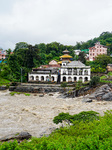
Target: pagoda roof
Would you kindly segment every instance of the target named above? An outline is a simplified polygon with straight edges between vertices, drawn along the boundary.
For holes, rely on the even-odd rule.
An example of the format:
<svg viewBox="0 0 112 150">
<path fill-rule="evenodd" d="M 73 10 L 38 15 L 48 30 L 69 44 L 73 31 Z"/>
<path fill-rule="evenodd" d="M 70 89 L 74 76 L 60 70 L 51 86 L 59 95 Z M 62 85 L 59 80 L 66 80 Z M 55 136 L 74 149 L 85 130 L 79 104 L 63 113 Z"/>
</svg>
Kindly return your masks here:
<svg viewBox="0 0 112 150">
<path fill-rule="evenodd" d="M 62 52 L 64 53 L 70 53 L 67 49 Z"/>
<path fill-rule="evenodd" d="M 73 57 L 67 54 L 63 54 L 65 55 L 60 56 L 60 58 L 71 58 Z"/>
<path fill-rule="evenodd" d="M 69 60 L 67 61 L 59 61 L 58 64 L 62 64 L 62 62 L 68 62 L 66 63 L 70 62 L 68 63 L 72 62 Z"/>
</svg>

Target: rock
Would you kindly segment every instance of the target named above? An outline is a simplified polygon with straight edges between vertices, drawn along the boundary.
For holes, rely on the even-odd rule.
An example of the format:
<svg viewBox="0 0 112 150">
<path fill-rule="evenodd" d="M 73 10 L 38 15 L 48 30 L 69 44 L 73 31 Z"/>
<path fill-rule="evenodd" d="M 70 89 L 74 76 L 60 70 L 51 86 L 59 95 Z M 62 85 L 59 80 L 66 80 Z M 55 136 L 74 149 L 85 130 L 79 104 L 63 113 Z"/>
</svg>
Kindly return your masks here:
<svg viewBox="0 0 112 150">
<path fill-rule="evenodd" d="M 21 132 L 19 133 L 11 134 L 6 136 L 2 138 L 0 138 L 0 142 L 3 142 L 13 140 L 15 139 L 19 141 L 26 139 L 29 140 L 27 139 L 31 138 L 31 134 L 30 134 L 27 132 Z"/>
<path fill-rule="evenodd" d="M 39 97 L 44 97 L 44 93 L 43 95 L 39 95 Z"/>
<path fill-rule="evenodd" d="M 55 130 L 57 129 L 55 127 L 51 127 L 53 128 L 50 128 L 40 134 L 40 137 L 44 137 L 43 136 L 47 137 Z"/>
<path fill-rule="evenodd" d="M 111 89 L 108 84 L 104 84 L 106 85 L 102 85 L 99 89 L 96 90 L 100 91 L 107 92 L 111 91 Z"/>
<path fill-rule="evenodd" d="M 91 89 L 88 85 L 88 87 L 86 87 L 82 90 L 87 91 Z"/>
<path fill-rule="evenodd" d="M 92 102 L 92 99 L 86 98 L 85 98 L 81 101 L 84 102 Z"/>
<path fill-rule="evenodd" d="M 9 86 L 9 91 L 14 91 L 16 88 L 16 86 Z"/>
<path fill-rule="evenodd" d="M 110 93 L 106 93 L 106 94 L 102 96 L 102 100 L 108 101 L 112 101 L 112 92 L 108 92 Z"/>
<path fill-rule="evenodd" d="M 100 93 L 96 93 L 95 95 L 96 99 L 97 97 L 101 97 L 106 93 L 104 92 L 98 92 Z"/>
<path fill-rule="evenodd" d="M 96 98 L 95 93 L 92 93 L 92 94 L 88 96 L 88 98 L 93 99 L 95 99 Z"/>
<path fill-rule="evenodd" d="M 109 87 L 112 88 L 112 83 L 109 83 Z"/>
<path fill-rule="evenodd" d="M 6 90 L 7 88 L 7 86 L 6 85 L 2 85 L 1 87 L 0 85 L 0 90 Z"/>
<path fill-rule="evenodd" d="M 112 98 L 109 98 L 109 94 L 110 96 L 112 95 L 107 93 L 110 93 L 111 89 L 108 84 L 104 84 L 106 85 L 102 85 L 101 87 L 97 88 L 95 92 L 88 96 L 89 99 L 95 99 L 100 100 L 104 100 L 108 98 L 108 99 L 112 99 Z"/>
<path fill-rule="evenodd" d="M 49 96 L 53 96 L 53 94 L 49 94 Z"/>
</svg>

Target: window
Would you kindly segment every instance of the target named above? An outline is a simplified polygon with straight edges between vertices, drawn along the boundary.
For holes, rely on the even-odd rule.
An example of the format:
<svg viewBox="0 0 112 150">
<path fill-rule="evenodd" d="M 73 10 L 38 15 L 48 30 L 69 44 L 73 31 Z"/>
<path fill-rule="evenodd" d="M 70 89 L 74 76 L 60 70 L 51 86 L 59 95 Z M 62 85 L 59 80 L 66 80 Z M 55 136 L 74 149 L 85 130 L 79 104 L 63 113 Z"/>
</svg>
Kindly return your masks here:
<svg viewBox="0 0 112 150">
<path fill-rule="evenodd" d="M 68 82 L 72 82 L 72 78 L 70 77 L 68 77 Z"/>
<path fill-rule="evenodd" d="M 68 75 L 71 75 L 72 73 L 72 69 L 68 69 Z"/>
<path fill-rule="evenodd" d="M 79 75 L 82 75 L 82 70 L 79 70 Z"/>
<path fill-rule="evenodd" d="M 74 81 L 77 81 L 77 77 L 74 77 Z"/>
<path fill-rule="evenodd" d="M 63 75 L 66 75 L 66 70 L 63 70 Z"/>
<path fill-rule="evenodd" d="M 75 68 L 73 71 L 74 76 L 75 75 L 77 75 L 77 70 Z"/>
<path fill-rule="evenodd" d="M 63 77 L 63 82 L 66 82 L 66 77 Z"/>
<path fill-rule="evenodd" d="M 39 76 L 36 76 L 36 80 L 39 81 Z"/>
<path fill-rule="evenodd" d="M 82 77 L 79 77 L 79 80 L 82 81 Z"/>
<path fill-rule="evenodd" d="M 85 70 L 84 73 L 84 75 L 88 75 L 88 70 Z"/>
<path fill-rule="evenodd" d="M 86 81 L 84 82 L 88 81 L 88 77 L 85 77 L 84 81 Z"/>
</svg>

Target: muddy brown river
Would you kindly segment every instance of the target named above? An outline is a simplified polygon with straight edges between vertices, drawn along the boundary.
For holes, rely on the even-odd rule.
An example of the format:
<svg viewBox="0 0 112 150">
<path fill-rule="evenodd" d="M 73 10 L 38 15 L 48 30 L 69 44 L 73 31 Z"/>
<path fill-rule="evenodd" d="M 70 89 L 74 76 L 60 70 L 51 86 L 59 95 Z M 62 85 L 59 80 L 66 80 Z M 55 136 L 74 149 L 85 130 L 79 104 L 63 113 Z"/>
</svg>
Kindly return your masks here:
<svg viewBox="0 0 112 150">
<path fill-rule="evenodd" d="M 40 137 L 41 134 L 46 133 L 44 134 L 49 134 L 50 132 L 50 128 L 58 127 L 61 125 L 55 125 L 52 120 L 53 120 L 54 116 L 55 116 L 62 112 L 69 112 L 70 114 L 74 114 L 78 113 L 82 111 L 86 111 L 91 110 L 99 112 L 102 116 L 104 111 L 112 109 L 112 102 L 101 101 L 97 101 L 95 100 L 91 103 L 86 103 L 82 102 L 83 97 L 73 98 L 65 98 L 67 99 L 58 98 L 59 94 L 60 93 L 53 93 L 53 96 L 48 95 L 50 94 L 45 94 L 44 97 L 39 97 L 39 94 L 31 94 L 30 96 L 26 96 L 23 94 L 11 96 L 9 91 L 7 90 L 5 91 L 0 91 L 0 138 L 11 133 L 25 131 L 29 132 L 32 136 Z"/>
</svg>

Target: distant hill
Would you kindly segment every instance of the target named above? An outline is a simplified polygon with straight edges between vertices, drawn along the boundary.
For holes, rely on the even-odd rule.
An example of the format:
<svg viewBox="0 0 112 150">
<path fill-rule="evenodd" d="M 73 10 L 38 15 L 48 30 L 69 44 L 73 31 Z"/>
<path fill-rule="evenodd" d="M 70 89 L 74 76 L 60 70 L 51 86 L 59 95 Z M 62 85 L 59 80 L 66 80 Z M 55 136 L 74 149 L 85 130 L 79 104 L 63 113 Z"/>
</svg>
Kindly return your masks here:
<svg viewBox="0 0 112 150">
<path fill-rule="evenodd" d="M 84 49 L 88 49 L 90 47 L 94 46 L 94 42 L 95 44 L 98 40 L 102 45 L 104 45 L 108 47 L 108 53 L 111 54 L 112 52 L 112 32 L 105 32 L 101 33 L 99 37 L 95 37 L 94 39 L 91 39 L 85 42 L 80 41 L 82 42 L 77 42 L 77 43 L 74 47 L 74 49 L 80 49 L 80 50 Z"/>
</svg>

